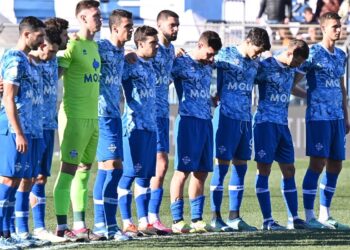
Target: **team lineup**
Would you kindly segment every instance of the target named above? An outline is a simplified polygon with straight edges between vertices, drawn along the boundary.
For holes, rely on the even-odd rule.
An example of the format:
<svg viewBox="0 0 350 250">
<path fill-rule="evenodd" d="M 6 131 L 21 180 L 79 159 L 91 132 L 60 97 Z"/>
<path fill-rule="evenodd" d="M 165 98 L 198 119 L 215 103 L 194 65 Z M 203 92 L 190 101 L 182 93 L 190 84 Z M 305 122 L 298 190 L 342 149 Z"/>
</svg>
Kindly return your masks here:
<svg viewBox="0 0 350 250">
<path fill-rule="evenodd" d="M 257 27 L 251 29 L 242 44 L 223 47 L 218 33 L 209 30 L 202 33 L 192 51 L 176 50 L 172 42 L 176 40 L 180 24 L 178 15 L 170 10 L 162 10 L 157 17 L 157 29 L 146 25 L 134 29 L 132 13 L 121 9 L 113 10 L 109 18 L 110 38 L 94 41 L 95 34 L 101 30 L 102 21 L 98 0 L 83 0 L 77 4 L 75 14 L 81 29 L 69 39 L 67 33 L 69 22 L 60 18 L 51 18 L 43 22 L 34 16 L 25 17 L 19 24 L 19 39 L 16 47 L 5 52 L 0 61 L 0 74 L 2 96 L 0 114 L 0 249 L 17 249 L 49 245 L 53 243 L 108 240 L 125 241 L 141 236 L 213 232 L 255 231 L 259 230 L 242 219 L 240 209 L 243 198 L 247 165 L 253 151 L 257 169 L 255 189 L 262 216 L 262 230 L 306 229 L 311 230 L 350 230 L 349 226 L 341 223 L 331 216 L 330 207 L 345 155 L 345 138 L 350 128 L 344 79 L 347 54 L 335 46 L 341 31 L 340 17 L 336 13 L 328 12 L 320 17 L 320 27 L 323 37 L 321 42 L 310 47 L 302 40 L 295 39 L 279 54 L 264 58 L 259 55 L 272 49 L 267 30 Z M 294 152 L 292 137 L 288 127 L 288 107 L 291 94 L 307 99 L 306 120 L 306 154 L 311 159 L 302 184 L 305 221 L 298 216 L 298 197 L 295 179 Z M 57 227 L 53 234 L 45 226 L 45 184 L 50 176 L 56 128 L 59 134 L 61 163 L 53 191 Z M 269 186 L 269 176 L 274 160 L 278 163 L 282 174 L 281 188 L 288 215 L 288 222 L 285 227 L 275 221 L 272 214 Z M 173 176 L 170 183 L 164 183 L 169 161 L 169 85 L 173 83 L 180 103 L 174 127 L 175 148 Z M 91 168 L 97 157 L 98 167 L 93 190 L 94 225 L 91 230 L 86 224 L 88 185 Z M 162 224 L 160 216 L 164 185 L 170 185 L 170 210 L 173 222 L 171 226 Z M 229 211 L 227 220 L 221 213 L 225 178 L 229 171 Z M 205 185 L 210 186 L 210 208 L 213 217 L 209 224 L 203 220 Z M 191 220 L 188 224 L 184 219 L 184 191 L 187 180 Z M 258 87 L 259 99 L 256 113 L 252 115 L 252 89 Z M 57 105 L 58 79 L 63 78 L 63 100 L 58 110 Z M 212 70 L 217 70 L 217 94 L 211 97 Z M 320 206 L 318 218 L 314 212 L 314 201 L 319 190 Z M 123 47 L 133 37 L 136 49 L 129 51 Z M 71 230 L 68 224 L 68 213 L 72 203 L 73 223 Z M 34 225 L 33 234 L 29 227 L 29 210 L 31 206 Z M 132 196 L 136 204 L 137 224 L 132 217 Z M 307 90 L 298 85 L 305 76 L 307 83 Z M 117 207 L 120 211 L 122 226 L 117 223 Z M 124 99 L 124 111 L 120 111 L 120 103 Z M 206 183 L 209 172 L 213 172 L 211 179 Z"/>
</svg>

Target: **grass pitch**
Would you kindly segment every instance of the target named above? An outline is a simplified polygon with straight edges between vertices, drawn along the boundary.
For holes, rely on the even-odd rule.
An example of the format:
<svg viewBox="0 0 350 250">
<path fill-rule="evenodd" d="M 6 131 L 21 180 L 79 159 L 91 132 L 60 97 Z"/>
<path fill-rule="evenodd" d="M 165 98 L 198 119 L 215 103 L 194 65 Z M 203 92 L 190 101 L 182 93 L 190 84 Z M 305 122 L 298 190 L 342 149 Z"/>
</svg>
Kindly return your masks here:
<svg viewBox="0 0 350 250">
<path fill-rule="evenodd" d="M 324 231 L 317 232 L 305 231 L 293 231 L 283 232 L 261 232 L 217 233 L 155 237 L 143 238 L 127 242 L 113 242 L 113 241 L 84 244 L 76 243 L 52 246 L 51 249 L 83 248 L 84 249 L 113 249 L 117 248 L 124 249 L 158 249 L 183 248 L 190 249 L 199 247 L 205 249 L 293 249 L 350 249 L 350 232 Z M 241 211 L 241 215 L 248 223 L 260 228 L 262 223 L 262 217 L 254 189 L 256 168 L 255 164 L 252 160 L 249 165 L 245 181 L 245 188 Z M 338 180 L 337 190 L 332 205 L 332 216 L 343 223 L 350 224 L 350 218 L 349 214 L 350 208 L 350 161 L 345 161 L 342 172 Z M 269 183 L 271 195 L 273 217 L 281 224 L 286 226 L 287 218 L 287 213 L 280 189 L 281 173 L 278 166 L 273 165 Z M 49 178 L 47 186 L 47 202 L 46 219 L 47 227 L 54 231 L 56 221 L 54 214 L 52 191 L 59 166 L 58 158 L 53 162 L 52 177 Z M 161 209 L 161 219 L 166 225 L 171 225 L 169 187 L 173 169 L 172 160 L 165 180 L 163 201 Z M 301 187 L 302 181 L 308 164 L 307 160 L 298 160 L 296 163 L 296 181 L 298 189 L 299 203 L 299 213 L 300 217 L 304 218 Z M 86 215 L 88 226 L 93 228 L 93 207 L 92 192 L 96 167 L 96 165 L 93 169 L 90 181 L 89 200 L 88 210 Z M 206 183 L 206 197 L 204 213 L 204 219 L 209 223 L 211 216 L 210 212 L 209 189 L 209 185 L 211 176 L 209 176 Z M 228 193 L 226 188 L 224 192 L 224 197 L 222 207 L 222 214 L 224 218 L 228 215 Z M 189 201 L 185 197 L 185 220 L 190 221 Z M 230 171 L 226 177 L 224 186 L 227 187 L 230 174 Z M 318 196 L 315 203 L 316 212 L 318 210 Z M 136 222 L 136 212 L 134 206 L 133 210 L 134 218 Z M 71 223 L 72 214 L 68 215 Z"/>
</svg>

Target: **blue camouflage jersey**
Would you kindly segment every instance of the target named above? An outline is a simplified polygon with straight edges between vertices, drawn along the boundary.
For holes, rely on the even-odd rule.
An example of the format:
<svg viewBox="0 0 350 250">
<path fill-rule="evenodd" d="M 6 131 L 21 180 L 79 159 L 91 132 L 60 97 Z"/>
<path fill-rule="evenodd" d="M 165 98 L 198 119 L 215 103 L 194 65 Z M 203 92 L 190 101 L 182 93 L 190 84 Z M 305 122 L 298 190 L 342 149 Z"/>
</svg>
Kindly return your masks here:
<svg viewBox="0 0 350 250">
<path fill-rule="evenodd" d="M 306 121 L 315 120 L 329 120 L 344 119 L 344 114 L 342 104 L 343 99 L 342 94 L 340 78 L 344 76 L 345 72 L 346 58 L 346 54 L 341 49 L 335 48 L 334 52 L 332 53 L 325 48 L 320 44 L 315 44 L 310 49 L 310 54 L 308 59 L 300 68 L 302 72 L 306 73 L 306 77 L 308 86 L 307 93 L 307 98 Z"/>
<path fill-rule="evenodd" d="M 120 117 L 120 108 L 119 108 L 121 89 L 121 83 L 123 71 L 124 63 L 124 48 L 119 48 L 114 45 L 107 39 L 104 39 L 97 42 L 98 46 L 99 53 L 101 58 L 101 65 L 100 90 L 98 102 L 98 116 L 103 117 L 109 117 L 116 118 Z"/>
<path fill-rule="evenodd" d="M 38 63 L 31 60 L 30 65 L 32 69 L 33 98 L 32 113 L 32 129 L 31 133 L 33 138 L 37 139 L 38 138 L 43 138 L 43 103 L 44 105 L 43 98 L 43 80 L 41 74 L 42 76 L 42 66 L 40 62 Z"/>
<path fill-rule="evenodd" d="M 261 62 L 256 78 L 255 83 L 258 84 L 259 92 L 259 100 L 257 110 L 254 119 L 254 123 L 270 122 L 284 125 L 288 125 L 288 107 L 295 74 L 297 69 L 286 66 L 281 63 L 274 57 L 270 57 Z"/>
<path fill-rule="evenodd" d="M 53 130 L 58 128 L 57 117 L 57 106 L 58 84 L 58 66 L 57 57 L 50 60 L 41 63 L 42 70 L 43 90 L 43 98 L 44 102 L 43 109 L 43 129 Z"/>
<path fill-rule="evenodd" d="M 18 92 L 14 99 L 17 107 L 17 112 L 23 133 L 27 134 L 31 134 L 32 124 L 32 112 L 33 92 L 32 85 L 31 68 L 27 56 L 21 51 L 12 49 L 5 52 L 0 62 L 0 76 L 3 80 L 4 84 L 13 84 L 19 87 Z M 11 133 L 15 133 L 14 132 L 9 122 L 5 109 L 2 101 L 2 105 L 0 109 L 0 134 L 6 134 L 10 130 Z"/>
<path fill-rule="evenodd" d="M 156 117 L 167 118 L 169 117 L 169 101 L 168 103 L 169 86 L 171 79 L 171 71 L 175 57 L 175 52 L 174 47 L 171 43 L 167 48 L 165 45 L 159 43 L 159 47 L 156 56 L 152 61 L 154 70 L 155 70 L 157 78 L 156 85 Z"/>
<path fill-rule="evenodd" d="M 226 116 L 232 119 L 246 121 L 251 121 L 251 113 L 252 91 L 259 64 L 257 60 L 252 60 L 248 57 L 244 57 L 235 46 L 232 47 L 228 47 L 221 49 L 215 58 L 217 69 L 217 87 L 220 98 L 220 112 Z"/>
<path fill-rule="evenodd" d="M 130 133 L 133 129 L 145 130 L 155 132 L 157 127 L 156 126 L 156 95 L 155 90 L 156 76 L 151 60 L 147 61 L 141 58 L 138 58 L 137 62 L 133 64 L 125 63 L 123 72 L 122 83 L 126 100 L 124 112 L 122 120 L 124 132 Z"/>
<path fill-rule="evenodd" d="M 203 64 L 193 59 L 189 55 L 185 55 L 175 59 L 172 71 L 172 75 L 179 100 L 179 114 L 182 116 L 190 116 L 195 117 L 201 119 L 211 119 L 211 107 L 210 88 L 212 76 L 212 66 Z"/>
</svg>

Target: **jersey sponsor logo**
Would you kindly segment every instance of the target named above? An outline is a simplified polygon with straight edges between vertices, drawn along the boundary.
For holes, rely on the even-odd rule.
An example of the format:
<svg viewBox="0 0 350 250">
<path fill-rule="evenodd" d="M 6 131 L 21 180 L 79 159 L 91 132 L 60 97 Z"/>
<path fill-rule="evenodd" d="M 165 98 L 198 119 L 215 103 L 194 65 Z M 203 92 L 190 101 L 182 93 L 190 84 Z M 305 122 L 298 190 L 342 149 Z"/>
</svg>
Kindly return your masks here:
<svg viewBox="0 0 350 250">
<path fill-rule="evenodd" d="M 339 88 L 340 86 L 340 84 L 339 80 L 331 79 L 327 79 L 325 83 L 326 88 L 332 88 L 337 87 Z"/>
<path fill-rule="evenodd" d="M 44 95 L 56 95 L 57 91 L 56 87 L 55 86 L 45 85 L 44 86 L 43 91 Z"/>
<path fill-rule="evenodd" d="M 120 82 L 120 77 L 117 75 L 113 76 L 115 75 L 107 75 L 105 79 L 104 83 L 110 85 L 118 85 Z"/>
<path fill-rule="evenodd" d="M 140 97 L 143 98 L 154 98 L 155 96 L 155 91 L 152 89 L 141 89 L 140 92 Z"/>
<path fill-rule="evenodd" d="M 27 90 L 25 93 L 25 97 L 31 99 L 33 98 L 33 91 L 31 90 Z"/>
<path fill-rule="evenodd" d="M 162 85 L 160 84 L 168 85 L 170 81 L 169 82 L 169 77 L 167 76 L 159 76 L 157 80 L 156 85 Z"/>
<path fill-rule="evenodd" d="M 247 84 L 243 82 L 240 83 L 234 82 L 235 83 L 229 82 L 227 86 L 227 89 L 230 90 L 235 90 L 248 91 L 252 91 L 252 85 Z"/>
<path fill-rule="evenodd" d="M 43 98 L 41 95 L 40 95 L 33 97 L 32 100 L 33 105 L 42 105 L 44 103 Z"/>
<path fill-rule="evenodd" d="M 280 102 L 285 103 L 289 101 L 289 95 L 285 94 L 271 94 L 270 99 L 270 101 L 275 102 Z"/>
<path fill-rule="evenodd" d="M 190 92 L 190 97 L 195 98 L 199 98 L 208 99 L 210 98 L 210 94 L 209 91 L 203 90 L 205 89 L 200 90 L 196 89 L 191 89 Z"/>
<path fill-rule="evenodd" d="M 99 71 L 98 73 L 90 74 L 84 74 L 84 83 L 94 83 L 99 82 Z M 92 65 L 96 72 L 99 67 L 99 62 L 95 59 L 94 58 Z"/>
</svg>

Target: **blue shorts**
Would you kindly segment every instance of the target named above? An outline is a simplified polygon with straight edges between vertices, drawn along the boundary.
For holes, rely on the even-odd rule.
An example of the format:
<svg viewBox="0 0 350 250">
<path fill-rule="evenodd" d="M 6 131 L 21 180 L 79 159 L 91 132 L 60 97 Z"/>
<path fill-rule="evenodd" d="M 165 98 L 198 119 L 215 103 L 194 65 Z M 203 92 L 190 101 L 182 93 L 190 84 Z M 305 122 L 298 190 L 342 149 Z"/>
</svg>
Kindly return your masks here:
<svg viewBox="0 0 350 250">
<path fill-rule="evenodd" d="M 233 159 L 244 160 L 250 160 L 252 151 L 252 125 L 250 121 L 246 121 L 236 120 L 229 118 L 220 112 L 215 114 L 219 116 L 218 122 L 216 124 L 214 121 L 214 131 L 216 131 L 215 140 L 215 154 L 217 159 L 226 160 L 228 161 Z"/>
<path fill-rule="evenodd" d="M 30 178 L 34 177 L 35 178 L 39 175 L 41 167 L 41 162 L 44 150 L 45 150 L 45 146 L 44 139 L 42 138 L 36 138 L 32 139 L 31 153 L 31 157 L 30 168 L 25 170 L 23 178 Z"/>
<path fill-rule="evenodd" d="M 124 160 L 123 169 L 123 175 L 129 177 L 150 178 L 155 175 L 156 163 L 156 132 L 150 132 L 150 131 L 134 129 L 130 134 L 131 137 L 123 136 Z"/>
<path fill-rule="evenodd" d="M 289 164 L 294 163 L 294 149 L 291 134 L 287 125 L 283 125 L 269 122 L 262 122 L 264 123 L 254 124 L 254 141 L 255 161 L 262 163 L 271 164 L 274 160 L 280 163 Z"/>
<path fill-rule="evenodd" d="M 174 161 L 175 170 L 185 172 L 211 172 L 213 169 L 213 131 L 212 124 L 211 120 L 207 120 L 201 119 L 195 117 L 187 116 L 178 116 L 176 119 L 175 139 L 175 163 Z"/>
<path fill-rule="evenodd" d="M 310 121 L 306 123 L 306 155 L 316 157 L 327 158 L 340 161 L 345 159 L 346 136 L 345 132 L 345 128 L 344 119 L 339 120 L 317 121 Z"/>
<path fill-rule="evenodd" d="M 120 118 L 99 117 L 99 137 L 97 149 L 97 161 L 102 162 L 108 160 L 123 159 L 123 154 L 122 123 Z"/>
<path fill-rule="evenodd" d="M 170 119 L 166 118 L 157 117 L 157 152 L 160 152 L 169 153 L 169 120 Z"/>
<path fill-rule="evenodd" d="M 25 136 L 27 139 L 28 144 L 28 148 L 27 152 L 23 154 L 18 152 L 16 149 L 16 135 L 13 133 L 9 133 L 5 134 L 0 134 L 0 176 L 20 178 L 23 178 L 25 170 L 29 171 L 31 168 L 30 162 L 31 164 L 31 136 L 27 134 Z"/>
<path fill-rule="evenodd" d="M 43 133 L 43 139 L 44 147 L 41 160 L 39 174 L 43 175 L 44 176 L 50 176 L 51 174 L 51 170 L 53 154 L 54 146 L 55 130 L 51 129 L 49 130 L 44 130 Z"/>
</svg>

